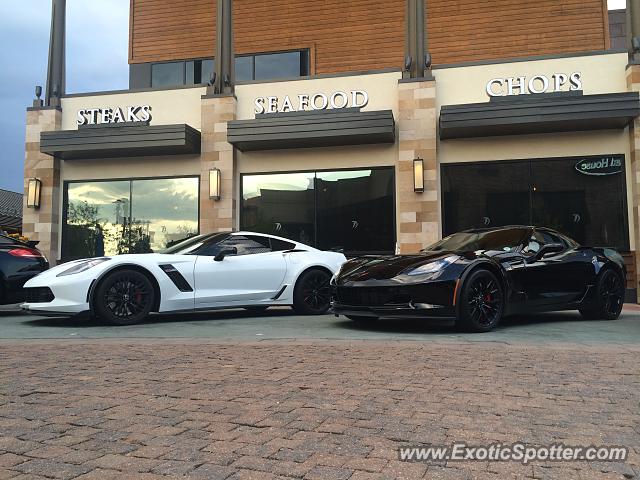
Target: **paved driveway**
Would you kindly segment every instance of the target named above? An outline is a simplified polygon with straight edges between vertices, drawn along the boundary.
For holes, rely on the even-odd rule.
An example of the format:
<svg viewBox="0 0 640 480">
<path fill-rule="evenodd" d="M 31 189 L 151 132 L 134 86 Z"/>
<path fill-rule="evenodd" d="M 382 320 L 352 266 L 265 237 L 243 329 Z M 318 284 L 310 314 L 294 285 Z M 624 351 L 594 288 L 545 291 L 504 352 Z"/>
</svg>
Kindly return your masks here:
<svg viewBox="0 0 640 480">
<path fill-rule="evenodd" d="M 241 480 L 246 479 L 367 480 L 374 479 L 493 479 L 626 480 L 640 476 L 640 328 L 640 315 L 630 310 L 615 322 L 585 322 L 573 313 L 513 318 L 491 334 L 459 334 L 449 326 L 385 321 L 366 328 L 329 316 L 299 317 L 281 309 L 256 317 L 242 311 L 158 317 L 143 325 L 115 329 L 80 319 L 46 319 L 7 312 L 0 314 L 0 480 L 117 479 L 154 480 L 176 478 Z M 403 462 L 397 457 L 400 446 L 450 445 L 456 441 L 475 446 L 523 442 L 529 445 L 622 446 L 630 449 L 626 462 L 579 461 L 555 462 L 537 460 L 530 463 L 482 461 Z"/>
<path fill-rule="evenodd" d="M 294 315 L 289 308 L 269 309 L 259 316 L 243 310 L 238 310 L 176 315 L 157 315 L 144 324 L 125 327 L 106 326 L 86 318 L 48 318 L 25 315 L 6 309 L 0 313 L 0 339 L 107 338 L 201 338 L 225 340 L 293 339 L 408 340 L 438 342 L 515 342 L 536 343 L 563 342 L 593 344 L 640 344 L 640 310 L 625 310 L 617 321 L 585 321 L 575 312 L 522 316 L 505 319 L 502 325 L 493 332 L 485 334 L 461 334 L 450 324 L 408 320 L 382 320 L 370 325 L 357 324 L 343 317 L 337 318 L 331 315 L 303 317 Z"/>
</svg>

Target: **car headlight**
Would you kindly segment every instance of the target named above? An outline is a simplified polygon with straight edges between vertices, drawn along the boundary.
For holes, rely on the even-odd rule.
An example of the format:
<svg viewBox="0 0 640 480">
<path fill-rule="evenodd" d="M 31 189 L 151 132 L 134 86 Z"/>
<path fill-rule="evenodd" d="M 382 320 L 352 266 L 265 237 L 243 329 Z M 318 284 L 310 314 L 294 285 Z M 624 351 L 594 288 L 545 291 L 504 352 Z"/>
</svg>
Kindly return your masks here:
<svg viewBox="0 0 640 480">
<path fill-rule="evenodd" d="M 96 258 L 84 261 L 76 264 L 70 268 L 58 274 L 57 277 L 65 276 L 70 275 L 81 273 L 102 263 L 111 259 L 107 257 L 102 257 L 100 258 Z"/>
<path fill-rule="evenodd" d="M 459 256 L 451 256 L 443 259 L 438 260 L 425 264 L 414 269 L 406 273 L 406 274 L 410 276 L 425 275 L 437 272 L 442 270 L 451 264 L 458 260 Z"/>
</svg>

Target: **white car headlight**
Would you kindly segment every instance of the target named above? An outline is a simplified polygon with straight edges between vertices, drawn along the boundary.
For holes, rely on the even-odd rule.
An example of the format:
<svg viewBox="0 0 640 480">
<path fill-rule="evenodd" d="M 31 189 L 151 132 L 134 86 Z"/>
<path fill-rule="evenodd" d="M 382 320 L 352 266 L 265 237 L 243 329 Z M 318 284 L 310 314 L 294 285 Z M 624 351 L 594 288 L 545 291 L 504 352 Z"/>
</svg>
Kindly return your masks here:
<svg viewBox="0 0 640 480">
<path fill-rule="evenodd" d="M 87 260 L 76 264 L 70 268 L 58 274 L 57 277 L 65 276 L 70 275 L 81 273 L 102 263 L 111 260 L 111 258 L 105 257 L 101 257 Z"/>
<path fill-rule="evenodd" d="M 434 273 L 440 271 L 460 258 L 454 255 L 422 265 L 406 273 L 410 276 L 424 275 Z"/>
</svg>

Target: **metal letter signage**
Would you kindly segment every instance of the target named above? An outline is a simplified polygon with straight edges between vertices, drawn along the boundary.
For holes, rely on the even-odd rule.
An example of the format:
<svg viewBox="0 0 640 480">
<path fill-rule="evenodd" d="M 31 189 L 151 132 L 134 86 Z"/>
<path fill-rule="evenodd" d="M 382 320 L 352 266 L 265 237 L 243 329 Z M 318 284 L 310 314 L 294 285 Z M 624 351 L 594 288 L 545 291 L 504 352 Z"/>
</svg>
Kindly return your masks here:
<svg viewBox="0 0 640 480">
<path fill-rule="evenodd" d="M 555 73 L 550 76 L 544 75 L 535 75 L 531 77 L 524 76 L 504 78 L 495 78 L 490 80 L 486 85 L 486 92 L 488 96 L 494 97 L 548 93 L 552 93 L 564 91 L 577 91 L 582 90 L 583 86 L 582 81 L 582 74 L 579 72 L 575 72 L 569 75 L 562 73 Z"/>
<path fill-rule="evenodd" d="M 256 115 L 273 113 L 282 113 L 302 111 L 353 108 L 361 108 L 366 106 L 370 100 L 367 92 L 362 90 L 354 90 L 349 92 L 341 91 L 335 92 L 329 95 L 323 93 L 307 94 L 300 94 L 296 96 L 286 96 L 281 99 L 275 96 L 261 97 L 256 98 L 254 102 L 254 112 Z"/>
<path fill-rule="evenodd" d="M 77 126 L 87 125 L 108 124 L 130 122 L 146 122 L 152 120 L 151 111 L 151 106 L 146 105 L 140 106 L 133 106 L 113 108 L 96 108 L 79 110 L 77 114 Z"/>
<path fill-rule="evenodd" d="M 624 157 L 620 155 L 616 156 L 593 157 L 580 160 L 575 166 L 575 169 L 579 172 L 586 175 L 593 175 L 597 176 L 612 175 L 621 173 L 623 169 L 623 163 Z"/>
</svg>

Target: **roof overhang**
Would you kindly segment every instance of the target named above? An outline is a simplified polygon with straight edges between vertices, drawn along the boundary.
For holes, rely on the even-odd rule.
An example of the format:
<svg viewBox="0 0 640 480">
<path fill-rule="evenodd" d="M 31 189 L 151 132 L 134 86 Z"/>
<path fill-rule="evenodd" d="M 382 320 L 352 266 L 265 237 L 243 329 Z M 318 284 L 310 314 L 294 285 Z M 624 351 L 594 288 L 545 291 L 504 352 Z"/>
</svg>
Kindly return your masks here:
<svg viewBox="0 0 640 480">
<path fill-rule="evenodd" d="M 588 95 L 576 94 L 548 94 L 494 98 L 490 102 L 480 103 L 442 106 L 440 113 L 440 121 L 439 130 L 441 139 L 548 133 L 623 128 L 640 114 L 640 95 L 636 92 Z"/>
<path fill-rule="evenodd" d="M 185 124 L 165 125 L 127 125 L 110 124 L 106 125 L 83 126 L 76 130 L 70 130 L 42 132 L 40 148 L 42 152 L 67 160 L 80 159 L 125 157 L 189 154 L 199 154 L 201 147 L 201 132 Z"/>
<path fill-rule="evenodd" d="M 391 110 L 361 112 L 359 109 L 348 108 L 330 110 L 265 114 L 261 114 L 252 120 L 239 120 L 228 122 L 227 141 L 242 151 L 267 150 L 368 144 L 395 143 L 395 121 Z"/>
</svg>

